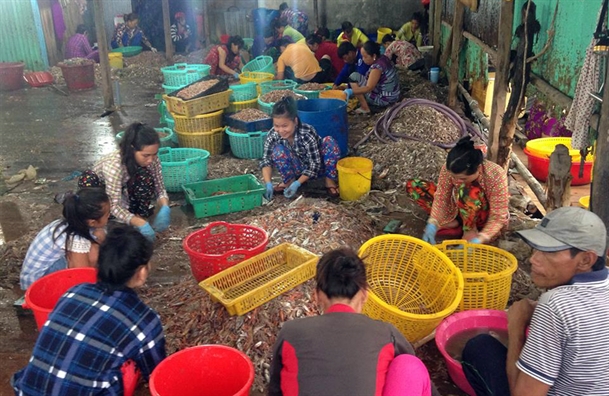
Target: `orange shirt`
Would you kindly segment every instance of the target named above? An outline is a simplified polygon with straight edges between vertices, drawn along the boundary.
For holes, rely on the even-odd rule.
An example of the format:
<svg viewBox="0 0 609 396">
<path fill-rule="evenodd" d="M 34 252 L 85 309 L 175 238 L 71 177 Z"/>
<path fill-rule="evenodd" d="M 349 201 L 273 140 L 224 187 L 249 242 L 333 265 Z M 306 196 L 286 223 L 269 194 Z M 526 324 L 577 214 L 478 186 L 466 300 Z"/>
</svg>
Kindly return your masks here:
<svg viewBox="0 0 609 396">
<path fill-rule="evenodd" d="M 322 70 L 313 52 L 309 49 L 307 45 L 303 43 L 296 43 L 294 44 L 289 44 L 277 60 L 277 72 L 284 72 L 286 67 L 290 67 L 293 71 L 296 78 L 306 80 L 305 76 L 309 79 L 313 78 L 315 74 Z"/>
<path fill-rule="evenodd" d="M 478 180 L 488 199 L 490 208 L 488 220 L 483 229 L 479 233 L 482 240 L 488 241 L 493 239 L 508 224 L 509 218 L 509 211 L 508 207 L 509 196 L 507 176 L 507 172 L 500 166 L 492 162 L 484 160 Z M 441 170 L 429 220 L 427 221 L 440 227 L 450 222 L 456 218 L 457 214 L 456 198 L 453 193 L 456 182 L 444 165 Z"/>
</svg>

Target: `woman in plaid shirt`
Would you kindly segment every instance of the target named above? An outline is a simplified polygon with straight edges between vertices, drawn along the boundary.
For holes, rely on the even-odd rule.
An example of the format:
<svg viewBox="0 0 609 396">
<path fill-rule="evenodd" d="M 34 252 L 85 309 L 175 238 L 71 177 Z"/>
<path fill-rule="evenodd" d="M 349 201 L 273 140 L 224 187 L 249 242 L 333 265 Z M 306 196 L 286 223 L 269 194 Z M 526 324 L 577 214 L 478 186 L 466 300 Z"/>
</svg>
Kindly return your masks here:
<svg viewBox="0 0 609 396">
<path fill-rule="evenodd" d="M 110 199 L 111 205 L 111 213 L 118 221 L 138 227 L 141 233 L 152 240 L 155 238 L 155 232 L 163 232 L 169 227 L 170 219 L 169 199 L 165 189 L 160 162 L 157 155 L 160 144 L 159 136 L 155 129 L 140 123 L 133 123 L 126 130 L 120 145 L 120 149 L 103 158 L 90 170 L 84 171 L 79 180 L 79 187 L 104 187 Z M 160 208 L 151 227 L 147 219 L 153 215 L 155 207 L 154 201 Z"/>
<path fill-rule="evenodd" d="M 295 99 L 291 97 L 286 97 L 275 103 L 272 111 L 273 127 L 268 134 L 264 146 L 264 153 L 260 165 L 266 186 L 265 198 L 270 200 L 275 192 L 282 192 L 286 198 L 293 198 L 300 186 L 309 180 L 324 176 L 327 190 L 332 197 L 338 197 L 337 174 L 336 165 L 340 157 L 340 149 L 335 139 L 331 137 L 320 138 L 314 127 L 308 124 L 301 123 L 298 117 Z M 282 182 L 274 188 L 271 181 L 273 165 L 282 176 Z"/>
</svg>

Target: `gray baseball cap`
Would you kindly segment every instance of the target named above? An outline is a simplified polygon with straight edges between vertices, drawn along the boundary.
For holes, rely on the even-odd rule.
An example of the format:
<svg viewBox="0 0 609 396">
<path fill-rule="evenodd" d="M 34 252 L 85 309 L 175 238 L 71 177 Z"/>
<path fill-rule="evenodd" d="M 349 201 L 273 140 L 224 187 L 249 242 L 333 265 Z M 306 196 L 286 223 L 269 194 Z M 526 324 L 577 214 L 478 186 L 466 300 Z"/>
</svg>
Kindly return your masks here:
<svg viewBox="0 0 609 396">
<path fill-rule="evenodd" d="M 607 230 L 601 219 L 594 213 L 579 207 L 561 207 L 547 214 L 535 228 L 517 232 L 531 247 L 540 251 L 553 252 L 574 248 L 584 251 L 591 251 L 602 257 L 606 256 L 607 242 Z"/>
</svg>

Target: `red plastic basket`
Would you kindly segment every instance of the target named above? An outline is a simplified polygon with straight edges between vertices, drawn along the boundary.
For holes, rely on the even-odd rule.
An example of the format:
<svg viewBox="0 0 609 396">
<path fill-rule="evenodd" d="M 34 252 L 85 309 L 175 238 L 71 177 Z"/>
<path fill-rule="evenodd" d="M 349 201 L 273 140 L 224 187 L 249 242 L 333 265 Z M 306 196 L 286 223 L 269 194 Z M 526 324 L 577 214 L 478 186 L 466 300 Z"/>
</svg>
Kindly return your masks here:
<svg viewBox="0 0 609 396">
<path fill-rule="evenodd" d="M 531 153 L 526 147 L 523 151 L 528 159 L 528 165 L 527 167 L 533 176 L 538 180 L 542 182 L 546 182 L 549 172 L 549 165 L 550 161 L 549 158 L 543 158 Z M 573 161 L 570 172 L 573 178 L 570 185 L 576 186 L 588 184 L 592 181 L 592 170 L 594 162 L 592 161 L 585 161 L 584 168 L 583 177 L 579 178 L 579 173 L 580 161 Z"/>
<path fill-rule="evenodd" d="M 220 221 L 211 223 L 206 227 L 192 233 L 186 237 L 183 243 L 183 247 L 190 259 L 191 270 L 198 283 L 209 277 L 263 252 L 268 244 L 268 235 L 264 230 L 258 227 L 248 225 L 234 224 Z"/>
</svg>

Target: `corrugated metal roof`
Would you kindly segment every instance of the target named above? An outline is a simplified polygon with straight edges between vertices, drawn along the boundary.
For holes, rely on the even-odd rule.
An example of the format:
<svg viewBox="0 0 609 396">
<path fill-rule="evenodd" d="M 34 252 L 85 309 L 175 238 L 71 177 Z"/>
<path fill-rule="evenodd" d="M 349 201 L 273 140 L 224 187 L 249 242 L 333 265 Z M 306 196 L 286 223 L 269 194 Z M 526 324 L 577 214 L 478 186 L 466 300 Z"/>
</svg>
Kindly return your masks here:
<svg viewBox="0 0 609 396">
<path fill-rule="evenodd" d="M 0 3 L 0 37 L 2 37 L 0 44 L 0 62 L 25 62 L 27 69 L 38 71 L 48 69 L 48 59 L 44 42 L 38 6 L 36 0 L 27 1 L 21 0 L 2 0 Z"/>
</svg>

